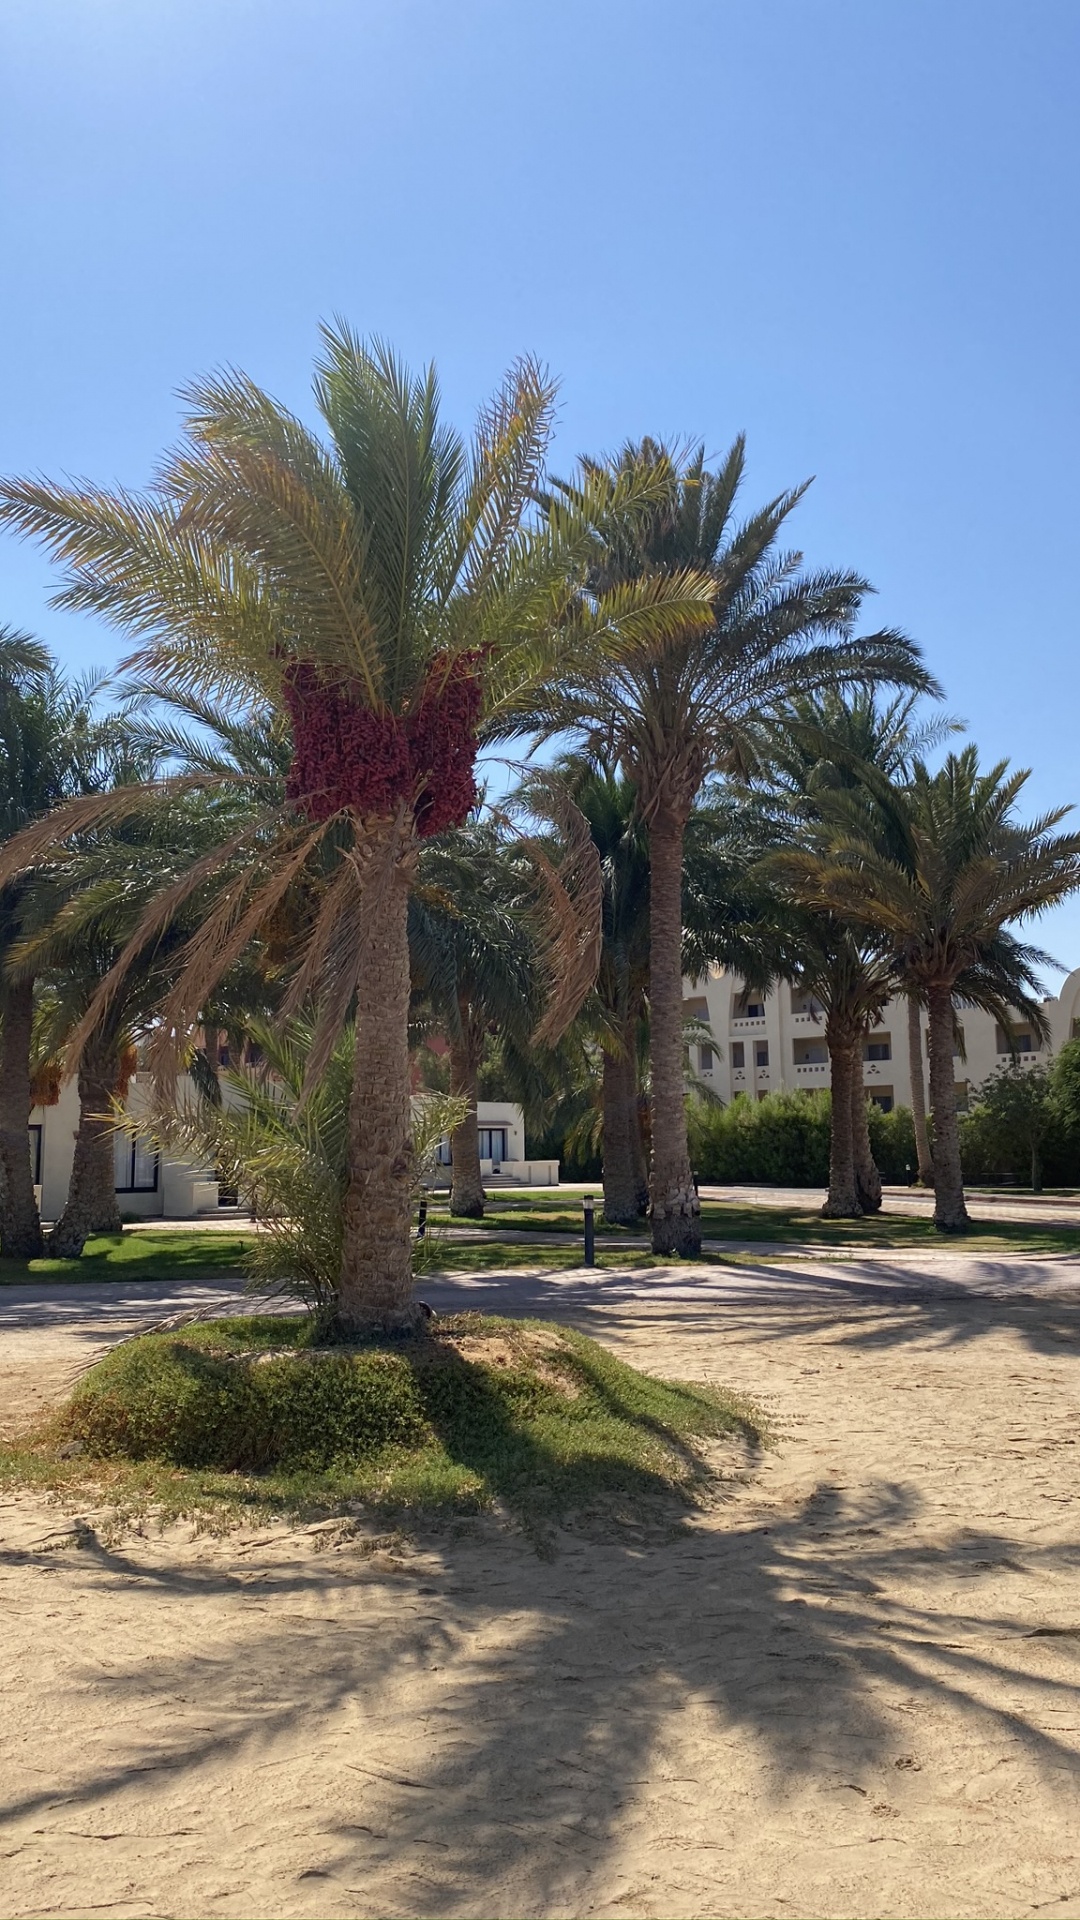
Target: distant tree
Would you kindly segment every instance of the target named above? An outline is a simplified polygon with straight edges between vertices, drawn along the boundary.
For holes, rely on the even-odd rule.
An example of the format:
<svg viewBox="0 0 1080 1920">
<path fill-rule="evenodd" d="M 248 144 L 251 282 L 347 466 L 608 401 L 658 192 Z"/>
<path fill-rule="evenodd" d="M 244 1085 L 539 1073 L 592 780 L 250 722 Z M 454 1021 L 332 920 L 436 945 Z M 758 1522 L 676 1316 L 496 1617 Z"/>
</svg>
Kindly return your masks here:
<svg viewBox="0 0 1080 1920">
<path fill-rule="evenodd" d="M 1056 1111 L 1063 1130 L 1070 1143 L 1080 1149 L 1080 1038 L 1068 1042 L 1061 1048 L 1053 1064 L 1051 1075 L 1053 1097 Z"/>
<path fill-rule="evenodd" d="M 852 811 L 833 839 L 832 856 L 813 876 L 813 897 L 889 945 L 899 976 L 925 1001 L 930 1013 L 930 1077 L 934 1127 L 935 1223 L 940 1232 L 964 1232 L 970 1224 L 964 1197 L 953 1064 L 956 1003 L 1000 1008 L 1020 1007 L 1040 1032 L 1046 1027 L 1037 1002 L 1037 970 L 1049 957 L 1017 940 L 1008 925 L 1039 914 L 1080 887 L 1080 833 L 1056 834 L 1053 830 L 1070 809 L 1060 808 L 1028 824 L 1017 819 L 1013 808 L 1029 776 L 1002 763 L 982 773 L 975 746 L 969 746 L 934 773 L 917 760 L 909 784 L 876 783 L 873 809 L 862 823 Z"/>
<path fill-rule="evenodd" d="M 998 1154 L 1005 1162 L 1028 1162 L 1032 1192 L 1041 1192 L 1043 1146 L 1058 1120 L 1053 1073 L 1039 1062 L 1025 1068 L 1018 1061 L 1006 1063 L 978 1087 L 972 1120 L 978 1120 L 981 1136 L 992 1153 Z"/>
<path fill-rule="evenodd" d="M 782 548 L 787 522 L 806 489 L 797 486 L 742 520 L 737 509 L 746 463 L 741 436 L 715 471 L 707 470 L 703 447 L 689 454 L 666 449 L 650 440 L 624 448 L 613 464 L 619 482 L 652 470 L 667 482 L 654 509 L 599 538 L 588 587 L 594 595 L 675 582 L 688 571 L 712 581 L 712 620 L 669 628 L 662 642 L 633 642 L 611 652 L 601 670 L 584 678 L 569 674 L 550 686 L 548 727 L 586 736 L 594 750 L 605 744 L 635 787 L 648 838 L 650 865 L 650 1002 L 652 1110 L 651 1228 L 654 1252 L 696 1256 L 701 1246 L 700 1210 L 690 1168 L 685 1101 L 683 1022 L 683 880 L 686 831 L 697 797 L 710 777 L 742 765 L 749 735 L 763 715 L 818 687 L 873 680 L 926 688 L 933 684 L 913 644 L 892 631 L 857 638 L 854 624 L 868 584 L 851 570 L 805 573 L 801 555 Z M 569 485 L 560 492 L 581 510 L 579 491 Z"/>
</svg>

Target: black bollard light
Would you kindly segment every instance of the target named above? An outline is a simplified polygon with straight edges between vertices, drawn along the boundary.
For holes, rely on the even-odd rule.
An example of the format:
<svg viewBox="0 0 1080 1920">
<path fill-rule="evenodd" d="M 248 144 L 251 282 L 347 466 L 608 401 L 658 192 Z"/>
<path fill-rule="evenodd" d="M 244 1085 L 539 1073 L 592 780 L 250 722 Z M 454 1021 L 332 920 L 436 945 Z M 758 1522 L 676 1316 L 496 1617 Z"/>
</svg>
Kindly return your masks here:
<svg viewBox="0 0 1080 1920">
<path fill-rule="evenodd" d="M 427 1217 L 427 1197 L 424 1193 L 420 1198 L 418 1212 L 417 1239 L 421 1240 L 426 1237 Z"/>
<path fill-rule="evenodd" d="M 595 1267 L 594 1195 L 588 1194 L 583 1197 L 584 1223 L 584 1263 L 586 1267 Z"/>
</svg>

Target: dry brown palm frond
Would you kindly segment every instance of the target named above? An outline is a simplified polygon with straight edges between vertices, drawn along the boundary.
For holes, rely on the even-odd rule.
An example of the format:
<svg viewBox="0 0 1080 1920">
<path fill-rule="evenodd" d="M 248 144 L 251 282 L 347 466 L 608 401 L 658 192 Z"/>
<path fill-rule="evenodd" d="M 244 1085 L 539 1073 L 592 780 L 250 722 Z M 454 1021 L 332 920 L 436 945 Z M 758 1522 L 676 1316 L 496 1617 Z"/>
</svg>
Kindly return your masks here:
<svg viewBox="0 0 1080 1920">
<path fill-rule="evenodd" d="M 117 824 L 145 811 L 149 803 L 155 803 L 203 789 L 215 787 L 220 783 L 216 774 L 199 772 L 128 784 L 103 793 L 84 795 L 63 803 L 0 846 L 0 887 L 38 864 L 57 847 L 78 834 Z"/>
<path fill-rule="evenodd" d="M 322 822 L 299 833 L 291 852 L 286 852 L 280 840 L 274 851 L 275 865 L 267 878 L 266 866 L 255 866 L 238 879 L 184 947 L 181 959 L 181 973 L 160 1007 L 160 1021 L 149 1047 L 149 1065 L 156 1079 L 164 1086 L 175 1077 L 189 1035 L 198 1023 L 206 999 L 231 966 L 235 964 L 294 881 L 332 823 Z"/>
<path fill-rule="evenodd" d="M 108 1011 L 133 963 L 151 941 L 163 935 L 189 900 L 251 841 L 260 838 L 278 815 L 269 811 L 246 824 L 243 830 L 218 845 L 196 862 L 175 882 L 151 900 L 113 965 L 102 979 L 85 1012 L 68 1040 L 65 1056 L 65 1071 L 73 1072 L 90 1037 Z"/>
</svg>

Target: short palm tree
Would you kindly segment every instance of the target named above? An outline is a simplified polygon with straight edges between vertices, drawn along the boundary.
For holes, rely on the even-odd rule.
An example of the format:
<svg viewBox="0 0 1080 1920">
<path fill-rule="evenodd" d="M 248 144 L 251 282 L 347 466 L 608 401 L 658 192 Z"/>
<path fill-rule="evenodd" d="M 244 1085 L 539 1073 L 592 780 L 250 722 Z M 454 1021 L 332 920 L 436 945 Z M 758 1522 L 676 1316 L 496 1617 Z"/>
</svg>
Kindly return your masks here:
<svg viewBox="0 0 1080 1920">
<path fill-rule="evenodd" d="M 856 680 L 890 681 L 925 690 L 933 685 L 912 642 L 892 630 L 856 638 L 853 626 L 868 583 L 851 571 L 803 572 L 801 555 L 780 548 L 781 534 L 806 487 L 783 493 L 741 523 L 734 517 L 745 469 L 745 443 L 739 437 L 716 472 L 706 469 L 703 449 L 681 456 L 650 441 L 625 448 L 612 469 L 624 484 L 634 474 L 653 472 L 664 482 L 655 508 L 602 537 L 589 581 L 595 594 L 696 570 L 712 580 L 711 622 L 667 629 L 662 639 L 633 636 L 591 677 L 569 676 L 547 702 L 550 728 L 588 733 L 594 746 L 605 742 L 635 786 L 649 839 L 651 906 L 650 964 L 653 1125 L 651 1215 L 653 1248 L 658 1253 L 696 1254 L 700 1249 L 700 1211 L 689 1164 L 684 1091 L 682 1013 L 683 856 L 686 828 L 696 797 L 708 776 L 743 765 L 755 722 L 799 694 Z M 581 509 L 580 490 L 569 484 L 560 491 Z"/>
<path fill-rule="evenodd" d="M 817 880 L 830 858 L 828 824 L 847 800 L 861 806 L 863 780 L 902 781 L 916 756 L 958 724 L 948 717 L 917 718 L 915 694 L 901 694 L 883 703 L 873 688 L 858 687 L 841 692 L 831 689 L 797 699 L 774 722 L 763 727 L 757 756 L 765 775 L 765 802 L 771 808 L 778 837 L 788 835 L 796 822 L 794 844 L 765 858 L 762 871 L 779 892 L 774 902 L 763 907 L 759 938 L 772 952 L 773 972 L 810 991 L 822 1007 L 832 1086 L 829 1193 L 823 1210 L 828 1217 L 852 1217 L 881 1208 L 882 1188 L 871 1145 L 862 1064 L 863 1041 L 893 995 L 898 983 L 889 950 L 879 940 L 817 900 Z M 913 997 L 918 1069 L 918 999 Z"/>
<path fill-rule="evenodd" d="M 648 846 L 633 784 L 601 758 L 579 755 L 562 758 L 551 771 L 524 783 L 520 796 L 522 803 L 557 836 L 566 797 L 585 821 L 598 858 L 602 889 L 600 957 L 594 998 L 581 1016 L 601 1057 L 600 1132 L 602 1147 L 604 1217 L 611 1224 L 634 1225 L 642 1212 L 642 1158 L 639 1114 L 638 1035 L 648 988 L 649 960 L 649 877 Z"/>
<path fill-rule="evenodd" d="M 540 1012 L 540 957 L 529 914 L 531 882 L 520 855 L 491 822 L 472 824 L 429 843 L 421 855 L 409 915 L 409 939 L 414 989 L 449 1046 L 449 1093 L 466 1107 L 463 1118 L 451 1134 L 451 1214 L 473 1218 L 483 1217 L 485 1200 L 481 1169 L 477 1112 L 480 1070 L 486 1042 L 493 1031 L 524 1050 Z"/>
<path fill-rule="evenodd" d="M 1004 761 L 981 773 L 975 746 L 968 746 L 934 774 L 918 759 L 905 786 L 877 781 L 864 827 L 852 809 L 834 835 L 828 860 L 807 877 L 806 894 L 875 937 L 888 949 L 897 972 L 929 1008 L 931 1098 L 934 1126 L 935 1224 L 941 1232 L 963 1232 L 969 1224 L 964 1195 L 956 1111 L 953 1056 L 956 1001 L 986 1006 L 1003 1012 L 1020 1004 L 1035 1015 L 1036 969 L 1047 956 L 1019 942 L 1008 928 L 1043 911 L 1080 887 L 1080 833 L 1054 833 L 1069 808 L 1056 809 L 1029 824 L 1017 820 L 1013 808 L 1030 774 L 1009 769 Z"/>
<path fill-rule="evenodd" d="M 354 1005 L 356 1040 L 339 1304 L 341 1332 L 414 1326 L 409 1230 L 413 1177 L 410 1110 L 407 906 L 423 841 L 464 821 L 475 801 L 474 762 L 484 728 L 528 730 L 545 689 L 565 667 L 588 681 L 593 663 L 615 644 L 644 643 L 707 618 L 708 583 L 684 572 L 584 599 L 580 590 L 596 527 L 646 507 L 664 475 L 583 481 L 580 501 L 537 507 L 536 494 L 553 412 L 553 387 L 530 362 L 518 365 L 481 419 L 471 447 L 441 421 L 434 371 L 411 377 L 384 346 L 367 347 L 340 324 L 325 331 L 314 391 L 328 437 L 321 438 L 244 376 L 230 373 L 190 389 L 186 442 L 166 462 L 154 492 L 138 497 L 20 479 L 0 486 L 0 520 L 43 541 L 67 571 L 60 603 L 108 617 L 141 643 L 134 663 L 163 689 L 243 717 L 288 719 L 292 756 L 284 806 L 270 800 L 237 825 L 221 774 L 197 771 L 95 808 L 73 806 L 8 848 L 0 879 L 19 871 L 56 841 L 186 787 L 223 806 L 223 839 L 148 908 L 84 1024 L 84 1037 L 127 966 L 195 898 L 222 879 L 162 1008 L 151 1057 L 162 1074 L 185 1048 L 215 985 L 315 867 L 321 876 L 317 911 L 298 946 L 284 1016 L 318 1007 L 302 1095 L 316 1085 Z"/>
<path fill-rule="evenodd" d="M 121 726 L 95 710 L 93 678 L 65 681 L 46 649 L 25 635 L 0 629 L 0 841 L 8 842 L 74 794 L 90 794 L 112 783 Z M 32 966 L 12 967 L 12 957 L 26 929 L 28 886 L 25 876 L 11 872 L 0 886 L 0 1252 L 29 1259 L 43 1252 L 42 1232 L 34 1192 L 27 1131 L 32 1098 L 32 1057 L 36 969 Z"/>
</svg>

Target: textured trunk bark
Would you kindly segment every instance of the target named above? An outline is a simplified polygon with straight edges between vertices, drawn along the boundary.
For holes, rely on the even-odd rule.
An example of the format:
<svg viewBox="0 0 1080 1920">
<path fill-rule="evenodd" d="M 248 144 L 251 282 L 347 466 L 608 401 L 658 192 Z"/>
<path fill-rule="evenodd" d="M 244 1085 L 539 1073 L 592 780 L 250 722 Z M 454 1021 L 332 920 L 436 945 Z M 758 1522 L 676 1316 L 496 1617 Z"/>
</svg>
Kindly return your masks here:
<svg viewBox="0 0 1080 1920">
<path fill-rule="evenodd" d="M 642 1098 L 636 1088 L 637 1074 L 635 1062 L 633 1077 L 635 1091 L 632 1109 L 631 1128 L 631 1142 L 634 1170 L 637 1216 L 640 1220 L 648 1215 L 650 1195 L 649 1190 L 649 1158 L 645 1135 L 645 1117 Z"/>
<path fill-rule="evenodd" d="M 0 983 L 0 1254 L 27 1259 L 38 1257 L 44 1252 L 44 1243 L 34 1189 L 28 1130 L 32 1101 L 31 1086 L 31 1053 L 34 991 L 32 980 L 15 984 Z"/>
<path fill-rule="evenodd" d="M 477 1062 L 468 1029 L 469 1010 L 467 1005 L 460 1010 L 465 1037 L 452 1043 L 450 1049 L 450 1094 L 466 1097 L 470 1109 L 463 1123 L 451 1136 L 452 1169 L 450 1211 L 453 1215 L 469 1218 L 482 1218 L 484 1214 L 485 1196 L 481 1175 L 477 1107 Z"/>
<path fill-rule="evenodd" d="M 936 985 L 929 989 L 930 1035 L 930 1079 L 934 1134 L 935 1200 L 934 1223 L 939 1231 L 952 1233 L 965 1232 L 971 1226 L 965 1200 L 960 1153 L 953 1064 L 954 1014 L 950 986 Z"/>
<path fill-rule="evenodd" d="M 1032 1142 L 1031 1149 L 1031 1191 L 1037 1194 L 1042 1192 L 1042 1173 L 1040 1149 L 1038 1142 Z"/>
<path fill-rule="evenodd" d="M 918 1001 L 911 997 L 907 1003 L 909 1067 L 911 1090 L 912 1113 L 918 1164 L 918 1183 L 926 1188 L 934 1185 L 934 1167 L 927 1123 L 925 1078 L 922 1052 L 921 1011 Z"/>
<path fill-rule="evenodd" d="M 50 1236 L 49 1251 L 60 1258 L 80 1258 L 87 1239 L 94 1233 L 121 1233 L 122 1223 L 115 1190 L 115 1125 L 111 1103 L 117 1080 L 118 1064 L 116 1050 L 91 1043 L 85 1052 L 78 1073 L 80 1112 L 71 1177 L 66 1202 Z"/>
<path fill-rule="evenodd" d="M 638 1194 L 632 1134 L 637 1127 L 634 1063 L 625 1052 L 617 1055 L 604 1049 L 603 1056 L 602 1101 L 603 1123 L 603 1208 L 605 1220 L 614 1225 L 635 1225 L 638 1218 Z"/>
<path fill-rule="evenodd" d="M 831 1106 L 829 1191 L 821 1213 L 828 1218 L 858 1218 L 862 1213 L 857 1191 L 854 1154 L 853 1109 L 854 1056 L 856 1048 L 856 1038 L 848 1027 L 829 1021 L 825 1024 L 830 1060 Z"/>
<path fill-rule="evenodd" d="M 882 1184 L 880 1172 L 874 1160 L 869 1128 L 869 1106 L 862 1077 L 860 1048 L 857 1044 L 854 1050 L 851 1087 L 852 1105 L 852 1139 L 857 1197 L 862 1211 L 867 1214 L 879 1212 L 882 1206 Z"/>
<path fill-rule="evenodd" d="M 650 825 L 650 995 L 652 1094 L 652 1161 L 651 1206 L 652 1248 L 655 1253 L 697 1257 L 701 1248 L 700 1208 L 690 1169 L 685 1102 L 682 1025 L 682 897 L 684 817 L 661 807 Z"/>
<path fill-rule="evenodd" d="M 387 827 L 373 848 L 365 874 L 365 946 L 358 978 L 355 1071 L 350 1105 L 347 1185 L 344 1205 L 342 1266 L 336 1313 L 336 1332 L 347 1338 L 378 1331 L 407 1332 L 415 1329 L 423 1318 L 414 1298 L 411 1264 L 411 1224 L 414 1182 L 408 1042 L 408 1019 L 410 986 L 407 911 L 412 852 L 405 830 Z"/>
</svg>

